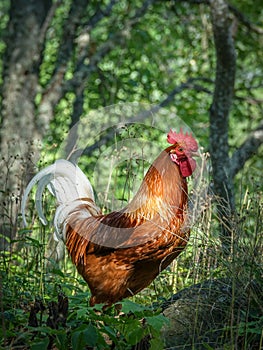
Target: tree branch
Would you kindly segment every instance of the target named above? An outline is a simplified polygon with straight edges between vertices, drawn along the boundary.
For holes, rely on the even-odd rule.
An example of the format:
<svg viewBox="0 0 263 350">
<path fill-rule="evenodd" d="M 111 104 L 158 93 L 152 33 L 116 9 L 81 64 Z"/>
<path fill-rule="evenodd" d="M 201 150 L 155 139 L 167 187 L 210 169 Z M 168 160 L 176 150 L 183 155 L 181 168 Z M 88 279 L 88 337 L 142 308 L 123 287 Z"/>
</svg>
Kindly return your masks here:
<svg viewBox="0 0 263 350">
<path fill-rule="evenodd" d="M 184 83 L 183 83 L 176 87 L 175 88 L 163 101 L 159 104 L 160 108 L 165 106 L 169 104 L 174 99 L 175 95 L 179 94 L 181 92 L 186 89 L 191 89 L 195 90 L 199 92 L 207 92 L 205 93 L 211 94 L 211 91 L 201 85 L 197 84 L 195 84 L 195 82 L 200 81 L 211 83 L 212 82 L 211 79 L 205 78 L 200 78 L 202 77 L 198 78 L 190 78 Z"/>
<path fill-rule="evenodd" d="M 92 72 L 97 70 L 97 65 L 108 53 L 116 47 L 116 45 L 121 46 L 126 44 L 127 38 L 130 34 L 130 31 L 135 24 L 139 22 L 140 18 L 146 13 L 149 6 L 158 0 L 146 0 L 139 9 L 138 8 L 133 17 L 129 18 L 123 26 L 124 29 L 114 35 L 106 42 L 100 46 L 90 58 L 88 65 L 86 62 L 87 55 L 81 55 L 77 63 L 73 78 L 67 81 L 63 81 L 66 67 L 65 65 L 69 59 L 68 53 L 71 52 L 67 49 L 64 54 L 63 59 L 64 65 L 60 64 L 59 68 L 54 75 L 47 89 L 43 95 L 41 103 L 39 107 L 39 114 L 44 121 L 53 113 L 54 108 L 62 97 L 68 92 L 73 91 L 81 84 L 85 83 Z M 100 11 L 97 15 L 94 15 L 88 24 L 90 29 L 91 30 L 99 20 L 103 19 L 102 14 L 109 16 L 109 11 L 111 11 L 115 1 L 113 0 L 111 2 L 104 11 Z M 74 2 L 74 7 L 78 6 Z"/>
<path fill-rule="evenodd" d="M 58 2 L 53 3 L 49 10 L 44 22 L 43 23 L 40 32 L 38 40 L 39 44 L 39 47 L 43 47 L 47 31 L 54 16 L 56 9 L 61 5 L 62 1 L 63 0 L 56 1 Z"/>
<path fill-rule="evenodd" d="M 241 12 L 235 7 L 234 6 L 229 4 L 228 6 L 230 11 L 234 14 L 237 19 L 251 31 L 255 32 L 257 34 L 262 35 L 263 33 L 263 28 L 258 27 L 258 26 L 253 23 Z"/>
<path fill-rule="evenodd" d="M 86 1 L 82 0 L 77 0 L 73 3 L 69 12 L 67 20 L 65 21 L 63 34 L 57 60 L 55 69 L 52 77 L 46 89 L 43 93 L 41 102 L 39 106 L 39 111 L 38 116 L 40 121 L 41 120 L 43 124 L 48 125 L 50 120 L 53 115 L 53 111 L 54 107 L 60 99 L 61 93 L 61 87 L 67 68 L 68 63 L 72 55 L 74 46 L 74 41 L 77 27 L 80 22 L 82 17 L 85 13 L 86 5 L 87 7 Z"/>
<path fill-rule="evenodd" d="M 227 4 L 229 11 L 234 14 L 235 17 L 245 26 L 251 31 L 255 32 L 257 34 L 262 35 L 263 33 L 263 28 L 260 27 L 251 22 L 247 17 L 234 6 L 230 4 Z M 202 4 L 206 4 L 207 5 L 212 2 L 210 1 L 212 0 L 189 0 L 187 1 L 183 0 L 179 0 L 182 2 L 186 2 L 198 5 Z"/>
<path fill-rule="evenodd" d="M 79 61 L 76 68 L 74 76 L 72 79 L 66 81 L 62 89 L 62 95 L 66 94 L 66 93 L 75 89 L 81 82 L 86 81 L 91 73 L 96 70 L 99 62 L 111 51 L 117 46 L 115 45 L 121 46 L 125 45 L 130 35 L 130 32 L 134 25 L 139 22 L 140 18 L 144 16 L 147 11 L 148 7 L 152 4 L 158 0 L 146 0 L 142 5 L 136 12 L 133 17 L 129 18 L 123 26 L 124 29 L 112 35 L 110 39 L 106 42 L 101 45 L 91 57 L 88 64 L 85 64 L 86 56 L 82 57 Z"/>
<path fill-rule="evenodd" d="M 231 158 L 230 163 L 230 164 L 229 174 L 232 179 L 244 166 L 244 165 L 248 159 L 252 157 L 257 152 L 259 148 L 263 143 L 263 121 L 255 130 L 251 132 L 251 133 L 246 140 L 234 153 Z"/>
<path fill-rule="evenodd" d="M 127 124 L 123 123 L 114 129 L 109 129 L 107 133 L 102 136 L 99 140 L 84 150 L 74 149 L 75 142 L 72 140 L 76 140 L 76 135 L 71 135 L 71 144 L 70 142 L 71 149 L 68 148 L 66 154 L 70 154 L 71 161 L 75 162 L 80 154 L 91 155 L 94 150 L 96 150 L 114 138 L 118 130 L 122 130 L 123 127 L 129 123 L 138 123 L 143 121 L 153 114 L 158 112 L 162 108 L 168 105 L 172 102 L 176 95 L 180 94 L 184 90 L 189 89 L 193 89 L 199 92 L 203 92 L 211 94 L 211 91 L 201 85 L 194 83 L 197 82 L 201 82 L 212 83 L 211 79 L 200 77 L 198 78 L 190 78 L 185 82 L 177 86 L 168 94 L 166 98 L 157 105 L 154 106 L 148 110 L 143 111 L 132 118 L 130 118 Z"/>
</svg>

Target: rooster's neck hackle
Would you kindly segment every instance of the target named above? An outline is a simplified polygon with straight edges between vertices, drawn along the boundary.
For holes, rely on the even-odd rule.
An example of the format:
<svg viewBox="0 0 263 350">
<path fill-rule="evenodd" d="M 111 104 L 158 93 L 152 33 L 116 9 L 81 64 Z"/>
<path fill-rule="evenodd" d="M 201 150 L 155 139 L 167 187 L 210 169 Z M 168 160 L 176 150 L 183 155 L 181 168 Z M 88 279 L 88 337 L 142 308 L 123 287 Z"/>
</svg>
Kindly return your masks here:
<svg viewBox="0 0 263 350">
<path fill-rule="evenodd" d="M 169 156 L 168 151 L 169 148 L 162 152 L 152 165 L 146 174 L 144 179 L 137 193 L 132 201 L 128 206 L 128 211 L 135 215 L 144 217 L 148 219 L 152 219 L 157 215 L 169 217 L 176 215 L 180 212 L 185 209 L 185 204 L 187 201 L 187 186 L 186 179 L 182 177 L 178 165 L 172 162 Z"/>
</svg>

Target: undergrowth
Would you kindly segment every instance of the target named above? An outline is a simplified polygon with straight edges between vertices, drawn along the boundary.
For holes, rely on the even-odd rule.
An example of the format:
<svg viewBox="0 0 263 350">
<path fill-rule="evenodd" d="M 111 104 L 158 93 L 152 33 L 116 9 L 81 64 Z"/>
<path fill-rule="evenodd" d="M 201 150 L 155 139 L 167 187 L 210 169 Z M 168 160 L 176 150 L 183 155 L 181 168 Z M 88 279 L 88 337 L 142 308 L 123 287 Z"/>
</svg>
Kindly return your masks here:
<svg viewBox="0 0 263 350">
<path fill-rule="evenodd" d="M 237 214 L 230 223 L 232 230 L 230 239 L 231 252 L 227 255 L 223 252 L 217 215 L 213 204 L 208 204 L 192 231 L 190 240 L 184 252 L 147 288 L 129 300 L 121 302 L 122 308 L 114 306 L 106 310 L 101 309 L 103 305 L 89 306 L 90 293 L 86 284 L 77 273 L 66 252 L 60 250 L 61 260 L 57 262 L 57 255 L 52 237 L 52 227 L 40 225 L 35 213 L 33 200 L 29 205 L 29 214 L 32 218 L 30 228 L 20 228 L 15 238 L 6 241 L 6 245 L 1 252 L 1 272 L 0 299 L 1 317 L 0 346 L 4 349 L 71 349 L 75 350 L 88 349 L 165 349 L 165 341 L 161 330 L 171 322 L 162 312 L 172 295 L 205 281 L 222 281 L 230 287 L 231 295 L 230 311 L 228 321 L 222 325 L 222 329 L 211 329 L 216 335 L 220 330 L 220 338 L 215 349 L 251 349 L 260 350 L 263 345 L 263 321 L 262 270 L 263 236 L 262 190 L 257 187 L 249 193 L 247 189 L 240 195 Z M 213 349 L 210 343 L 201 339 L 201 347 L 193 342 L 190 349 Z M 54 212 L 47 203 L 46 208 L 50 222 Z M 246 292 L 241 295 L 247 299 L 243 304 L 238 305 L 241 290 Z M 195 329 L 202 329 L 202 325 L 196 321 Z M 207 300 L 212 305 L 213 301 Z"/>
</svg>

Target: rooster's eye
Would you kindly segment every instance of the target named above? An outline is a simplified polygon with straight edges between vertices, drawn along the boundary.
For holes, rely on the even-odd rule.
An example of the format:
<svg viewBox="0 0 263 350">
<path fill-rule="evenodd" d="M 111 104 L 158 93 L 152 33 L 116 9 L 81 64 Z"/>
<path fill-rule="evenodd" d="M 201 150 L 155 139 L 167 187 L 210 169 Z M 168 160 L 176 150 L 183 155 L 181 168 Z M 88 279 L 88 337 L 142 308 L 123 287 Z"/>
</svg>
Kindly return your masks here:
<svg viewBox="0 0 263 350">
<path fill-rule="evenodd" d="M 181 147 L 180 147 L 177 149 L 181 152 L 183 152 L 183 148 Z"/>
</svg>

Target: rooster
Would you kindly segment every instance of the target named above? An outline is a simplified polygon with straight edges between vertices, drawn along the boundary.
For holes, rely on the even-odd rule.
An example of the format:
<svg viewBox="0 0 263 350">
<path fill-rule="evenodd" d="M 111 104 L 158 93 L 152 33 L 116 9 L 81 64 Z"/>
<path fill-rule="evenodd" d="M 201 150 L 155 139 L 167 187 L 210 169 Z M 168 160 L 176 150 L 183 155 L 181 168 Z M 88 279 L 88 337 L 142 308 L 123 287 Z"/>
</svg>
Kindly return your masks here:
<svg viewBox="0 0 263 350">
<path fill-rule="evenodd" d="M 198 145 L 192 134 L 170 131 L 167 136 L 169 145 L 157 158 L 149 168 L 137 193 L 128 205 L 121 210 L 102 215 L 100 210 L 95 203 L 93 190 L 91 184 L 79 167 L 66 160 L 61 159 L 40 171 L 30 182 L 27 187 L 22 202 L 22 215 L 26 226 L 25 209 L 27 198 L 33 186 L 38 182 L 36 194 L 36 207 L 42 224 L 47 224 L 42 207 L 42 195 L 46 185 L 57 201 L 57 207 L 54 218 L 55 235 L 56 239 L 63 240 L 74 264 L 87 283 L 91 292 L 90 305 L 101 304 L 109 306 L 127 297 L 133 296 L 149 285 L 161 271 L 165 269 L 182 251 L 187 243 L 190 231 L 187 212 L 188 206 L 187 177 L 191 176 L 196 167 L 196 163 L 193 157 L 197 153 Z"/>
</svg>

